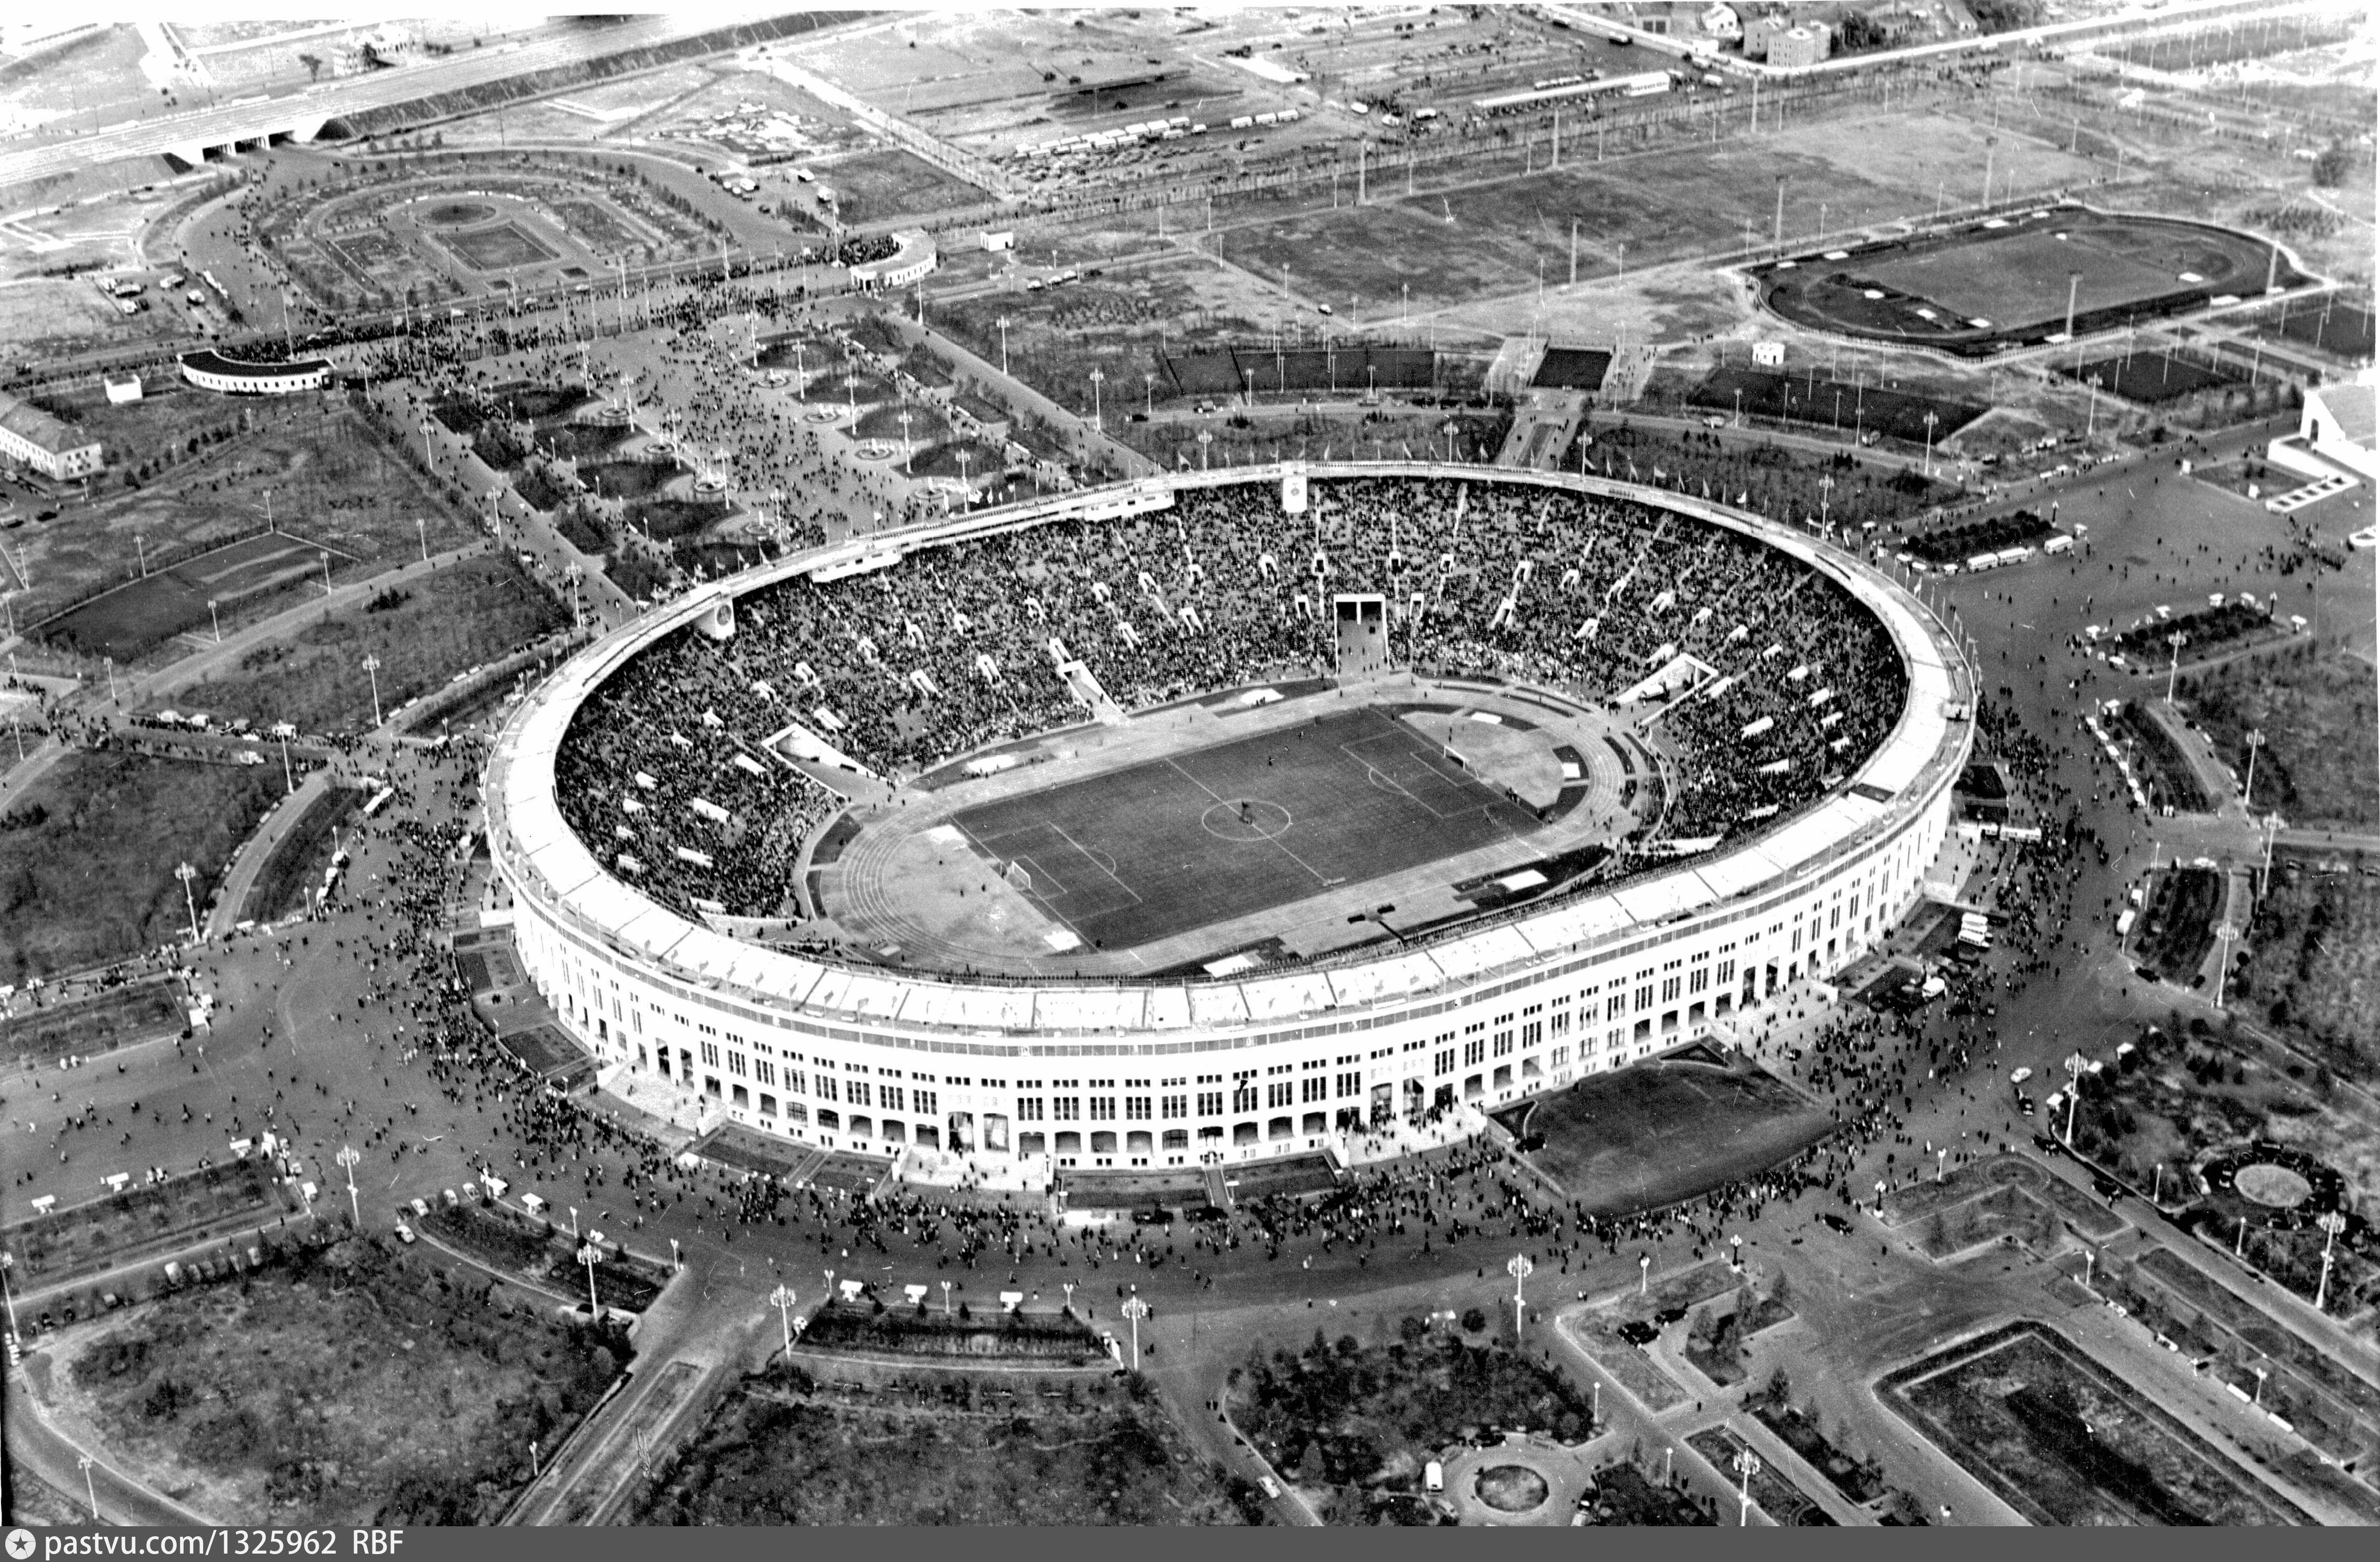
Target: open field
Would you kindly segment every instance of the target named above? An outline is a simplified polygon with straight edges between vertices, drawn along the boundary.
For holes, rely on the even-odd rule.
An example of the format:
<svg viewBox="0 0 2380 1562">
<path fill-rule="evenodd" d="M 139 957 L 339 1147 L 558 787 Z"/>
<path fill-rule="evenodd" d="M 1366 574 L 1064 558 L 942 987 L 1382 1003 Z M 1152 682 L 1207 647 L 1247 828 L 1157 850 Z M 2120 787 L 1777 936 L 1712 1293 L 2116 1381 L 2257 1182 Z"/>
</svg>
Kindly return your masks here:
<svg viewBox="0 0 2380 1562">
<path fill-rule="evenodd" d="M 504 557 L 476 556 L 309 624 L 292 639 L 259 647 L 242 658 L 237 670 L 187 687 L 174 696 L 178 708 L 248 718 L 261 726 L 285 720 L 310 733 L 361 731 L 372 721 L 371 678 L 361 664 L 367 656 L 376 658 L 380 711 L 388 716 L 410 700 L 441 688 L 459 672 L 500 658 L 548 635 L 565 622 L 568 614 Z"/>
<path fill-rule="evenodd" d="M 953 818 L 981 855 L 1003 870 L 1021 868 L 1029 881 L 1019 886 L 1047 915 L 1095 948 L 1133 947 L 1316 894 L 1335 882 L 1359 882 L 1536 829 L 1536 822 L 1389 717 L 1367 709 L 1149 763 L 965 810 Z"/>
<path fill-rule="evenodd" d="M 1824 223 L 1831 234 L 1927 212 L 1937 201 L 1941 168 L 1982 163 L 1984 128 L 1945 115 L 1866 113 L 1811 122 L 1756 142 L 1697 143 L 1624 156 L 1581 127 L 1567 130 L 1558 168 L 1544 136 L 1536 141 L 1534 172 L 1517 156 L 1508 176 L 1441 190 L 1425 183 L 1407 198 L 1402 170 L 1392 159 L 1372 164 L 1368 202 L 1356 206 L 1354 160 L 1347 159 L 1335 210 L 1327 192 L 1297 212 L 1238 222 L 1211 240 L 1218 252 L 1270 282 L 1286 263 L 1297 292 L 1342 307 L 1350 297 L 1373 312 L 1400 304 L 1408 285 L 1415 303 L 1441 306 L 1535 288 L 1541 272 L 1548 289 L 1568 281 L 1573 222 L 1581 280 L 1745 247 L 1772 232 L 1779 177 L 1785 179 L 1787 242 Z M 2022 142 L 2001 147 L 2002 166 L 2029 187 L 2081 172 L 2088 163 L 2046 147 Z"/>
<path fill-rule="evenodd" d="M 910 152 L 895 148 L 884 148 L 827 159 L 812 164 L 819 180 L 834 190 L 842 219 L 847 224 L 867 224 L 979 204 L 987 199 L 981 190 L 930 165 Z"/>
<path fill-rule="evenodd" d="M 2266 741 L 2256 760 L 2256 805 L 2277 811 L 2295 827 L 2369 829 L 2380 822 L 2380 746 L 2375 746 L 2372 668 L 2357 660 L 2315 657 L 2310 647 L 2305 653 L 2243 660 L 2183 684 L 2181 705 L 2215 743 L 2218 755 L 2245 780 L 2248 765 L 2247 733 L 2261 730 Z"/>
<path fill-rule="evenodd" d="M 1021 1375 L 990 1385 L 968 1380 L 880 1390 L 857 1399 L 829 1397 L 800 1373 L 781 1383 L 753 1380 L 729 1395 L 647 1495 L 630 1521 L 641 1524 L 753 1525 L 1160 1525 L 1245 1523 L 1261 1498 L 1243 1507 L 1222 1472 L 1200 1462 L 1157 1405 L 1102 1377 L 1063 1379 L 1063 1386 Z"/>
<path fill-rule="evenodd" d="M 485 1279 L 356 1238 L 318 1251 L 299 1250 L 240 1280 L 182 1290 L 101 1322 L 64 1348 L 52 1381 L 66 1408 L 100 1429 L 109 1456 L 134 1476 L 212 1516 L 240 1521 L 268 1513 L 289 1525 L 485 1523 L 493 1520 L 529 1475 L 528 1440 L 552 1447 L 597 1400 L 621 1365 L 611 1341 L 534 1307 L 523 1311 L 493 1299 Z"/>
<path fill-rule="evenodd" d="M 1525 1122 L 1526 1133 L 1546 1140 L 1530 1159 L 1561 1186 L 1569 1197 L 1591 1210 L 1632 1211 L 1660 1206 L 1689 1193 L 1765 1169 L 1785 1159 L 1828 1132 L 1828 1118 L 1775 1078 L 1755 1069 L 1736 1071 L 1696 1062 L 1655 1061 L 1585 1077 L 1568 1090 L 1540 1098 Z"/>
<path fill-rule="evenodd" d="M 2326 294 L 2317 298 L 2294 300 L 2279 317 L 2260 327 L 2260 333 L 2279 335 L 2352 361 L 2371 362 L 2374 350 L 2374 314 L 2371 307 Z"/>
<path fill-rule="evenodd" d="M 265 534 L 268 490 L 273 521 L 287 538 L 333 552 L 334 575 L 363 571 L 457 546 L 478 533 L 431 496 L 357 418 L 332 404 L 306 398 L 261 408 L 193 392 L 104 409 L 77 406 L 77 416 L 107 447 L 112 470 L 89 504 L 66 503 L 58 518 L 10 533 L 10 549 L 23 548 L 32 587 L 16 598 L 17 622 L 25 626 L 115 584 L 139 581 L 144 555 L 152 578 L 176 563 L 236 539 Z M 207 583 L 198 581 L 196 624 L 183 607 L 132 613 L 122 627 L 149 645 L 206 622 Z M 232 600 L 223 601 L 226 629 L 240 619 Z M 249 601 L 259 609 L 275 595 L 270 587 Z M 307 551 L 319 581 L 319 552 Z M 123 487 L 128 469 L 140 486 Z"/>
<path fill-rule="evenodd" d="M 1733 368 L 1715 369 L 1689 395 L 1692 406 L 1733 415 L 1739 406 L 1744 414 L 1767 418 L 1850 430 L 1855 434 L 1870 430 L 1913 444 L 1928 442 L 1931 415 L 1930 438 L 1938 443 L 1984 414 L 1985 407 L 1819 378 L 1813 372 L 1799 375 Z"/>
<path fill-rule="evenodd" d="M 18 817 L 42 811 L 39 824 L 0 831 L 0 978 L 20 983 L 28 976 L 74 970 L 188 938 L 188 915 L 175 866 L 188 860 L 200 873 L 190 886 L 201 909 L 233 854 L 284 790 L 277 769 L 162 759 L 103 752 L 71 754 L 10 812 Z"/>
<path fill-rule="evenodd" d="M 2227 998 L 2232 1005 L 2260 1019 L 2346 1076 L 2368 1083 L 2380 1077 L 2380 880 L 2354 872 L 2329 874 L 2305 870 L 2291 863 L 2289 871 L 2275 872 L 2245 937 L 2247 956 Z"/>
<path fill-rule="evenodd" d="M 2234 1467 L 2223 1454 L 2046 1326 L 2025 1322 L 1949 1349 L 1884 1378 L 1880 1398 L 2034 1524 L 2248 1525 L 2303 1523 L 2307 1517 Z"/>
</svg>

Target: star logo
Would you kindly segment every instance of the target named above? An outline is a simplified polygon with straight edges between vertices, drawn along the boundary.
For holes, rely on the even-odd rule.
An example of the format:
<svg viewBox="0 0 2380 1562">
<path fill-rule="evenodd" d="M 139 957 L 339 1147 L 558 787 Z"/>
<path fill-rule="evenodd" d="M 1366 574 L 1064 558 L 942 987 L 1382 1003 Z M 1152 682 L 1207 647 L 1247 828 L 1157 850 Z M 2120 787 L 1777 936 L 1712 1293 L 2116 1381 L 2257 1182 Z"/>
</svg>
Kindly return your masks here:
<svg viewBox="0 0 2380 1562">
<path fill-rule="evenodd" d="M 36 1548 L 36 1540 L 29 1530 L 19 1528 L 9 1531 L 6 1542 L 6 1555 L 15 1562 L 24 1562 L 33 1555 Z"/>
</svg>

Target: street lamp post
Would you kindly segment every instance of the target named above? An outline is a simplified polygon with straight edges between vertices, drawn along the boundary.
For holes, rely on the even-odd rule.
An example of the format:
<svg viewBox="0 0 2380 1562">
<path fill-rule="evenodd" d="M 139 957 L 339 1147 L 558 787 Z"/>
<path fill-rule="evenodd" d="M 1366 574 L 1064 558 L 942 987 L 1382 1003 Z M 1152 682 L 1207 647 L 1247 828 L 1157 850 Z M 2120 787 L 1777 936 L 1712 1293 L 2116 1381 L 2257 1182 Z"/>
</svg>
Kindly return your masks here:
<svg viewBox="0 0 2380 1562">
<path fill-rule="evenodd" d="M 589 1289 L 590 1316 L 594 1321 L 601 1322 L 601 1311 L 595 1285 L 595 1265 L 599 1256 L 597 1250 L 591 1242 L 581 1243 L 576 1257 L 586 1266 Z"/>
<path fill-rule="evenodd" d="M 2071 1152 L 2076 1111 L 2079 1105 L 2079 1078 L 2089 1061 L 2078 1050 L 2065 1060 L 2070 1075 L 2069 1108 L 2065 1132 L 2066 1147 Z"/>
<path fill-rule="evenodd" d="M 376 672 L 381 663 L 376 654 L 368 654 L 360 662 L 370 680 L 374 713 L 374 724 L 376 728 L 383 723 L 379 696 L 377 693 Z"/>
<path fill-rule="evenodd" d="M 797 1300 L 795 1292 L 790 1288 L 781 1284 L 771 1292 L 768 1301 L 779 1308 L 781 1315 L 781 1329 L 785 1351 L 790 1355 L 791 1344 L 790 1310 Z"/>
<path fill-rule="evenodd" d="M 8 1289 L 6 1276 L 13 1267 L 13 1253 L 0 1251 L 0 1303 L 5 1303 L 9 1338 L 13 1340 L 18 1333 L 13 1306 L 13 1297 Z"/>
<path fill-rule="evenodd" d="M 1526 1253 L 1517 1253 L 1507 1263 L 1506 1271 L 1515 1279 L 1515 1338 L 1519 1337 L 1524 1322 L 1525 1313 L 1524 1286 L 1526 1278 L 1534 1271 L 1534 1265 Z"/>
<path fill-rule="evenodd" d="M 94 1524 L 100 1521 L 100 1512 L 95 1495 L 95 1486 L 91 1473 L 95 1459 L 87 1453 L 79 1457 L 79 1466 L 86 1477 L 87 1494 Z"/>
<path fill-rule="evenodd" d="M 1141 1319 L 1148 1314 L 1150 1310 L 1147 1302 L 1138 1297 L 1135 1292 L 1128 1297 L 1120 1309 L 1130 1322 L 1133 1359 L 1133 1371 L 1138 1372 L 1141 1357 L 1138 1338 L 1138 1329 Z"/>
<path fill-rule="evenodd" d="M 1733 1466 L 1741 1474 L 1739 1527 L 1748 1527 L 1749 1492 L 1749 1480 L 1764 1467 L 1758 1457 L 1746 1447 L 1737 1453 L 1732 1461 Z"/>
<path fill-rule="evenodd" d="M 217 599 L 209 599 L 207 603 L 210 612 L 215 642 L 220 646 L 223 638 L 221 631 Z"/>
<path fill-rule="evenodd" d="M 1095 428 L 1103 434 L 1103 414 L 1101 408 L 1100 390 L 1105 377 L 1103 369 L 1095 367 L 1088 375 L 1094 390 L 1094 415 Z"/>
<path fill-rule="evenodd" d="M 175 871 L 176 877 L 181 880 L 184 886 L 191 932 L 191 940 L 194 945 L 200 940 L 200 934 L 196 915 L 192 882 L 199 872 L 187 861 L 180 862 Z"/>
<path fill-rule="evenodd" d="M 2243 803 L 2252 817 L 2252 788 L 2258 754 L 2265 741 L 2265 734 L 2259 730 L 2252 730 L 2244 736 L 2250 754 L 2250 763 L 2243 793 Z"/>
<path fill-rule="evenodd" d="M 359 1198 L 353 1169 L 360 1161 L 360 1153 L 350 1144 L 343 1147 L 334 1159 L 346 1172 L 351 1202 L 351 1220 L 360 1230 Z"/>
<path fill-rule="evenodd" d="M 1640 1296 L 1645 1294 L 1648 1289 L 1650 1258 L 1649 1253 L 1640 1255 Z"/>
<path fill-rule="evenodd" d="M 288 753 L 288 722 L 276 723 L 282 730 L 277 735 L 285 769 L 285 793 L 294 794 L 294 773 Z"/>
<path fill-rule="evenodd" d="M 2333 1210 L 2319 1216 L 2316 1223 L 2327 1233 L 2322 1258 L 2322 1266 L 2314 1304 L 2318 1313 L 2323 1311 L 2326 1296 L 2327 1282 L 2334 1265 L 2336 1238 L 2345 1229 L 2346 1218 L 2342 1211 Z"/>
<path fill-rule="evenodd" d="M 2178 681 L 2178 667 L 2179 648 L 2189 640 L 2187 635 L 2178 630 L 2166 636 L 2171 649 L 2167 701 L 2169 705 L 2174 698 Z"/>
</svg>

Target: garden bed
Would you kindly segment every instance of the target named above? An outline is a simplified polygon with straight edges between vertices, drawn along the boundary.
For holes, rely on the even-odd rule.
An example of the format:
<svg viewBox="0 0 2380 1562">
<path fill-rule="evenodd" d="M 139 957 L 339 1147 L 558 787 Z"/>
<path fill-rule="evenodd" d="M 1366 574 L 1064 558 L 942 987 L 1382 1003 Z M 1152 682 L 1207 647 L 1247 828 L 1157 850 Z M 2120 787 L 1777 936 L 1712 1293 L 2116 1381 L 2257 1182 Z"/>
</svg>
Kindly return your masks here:
<svg viewBox="0 0 2380 1562">
<path fill-rule="evenodd" d="M 184 1290 L 110 1318 L 62 1352 L 53 1379 L 66 1406 L 101 1428 L 107 1456 L 133 1478 L 220 1520 L 322 1527 L 345 1524 L 398 1526 L 494 1522 L 530 1475 L 532 1441 L 551 1450 L 604 1394 L 626 1352 L 617 1337 L 558 1322 L 549 1311 L 518 1312 L 492 1299 L 487 1285 L 362 1239 L 293 1253 L 236 1282 Z"/>
<path fill-rule="evenodd" d="M 165 980 L 146 980 L 110 988 L 91 997 L 25 1008 L 0 1019 L 0 1057 L 38 1064 L 70 1056 L 88 1057 L 187 1027 L 187 1015 L 182 995 Z"/>
<path fill-rule="evenodd" d="M 1235 1426 L 1276 1468 L 1302 1483 L 1418 1491 L 1426 1464 L 1452 1444 L 1497 1430 L 1537 1429 L 1571 1444 L 1592 1435 L 1591 1406 L 1566 1379 L 1511 1350 L 1470 1343 L 1408 1317 L 1395 1344 L 1365 1348 L 1351 1334 L 1330 1343 L 1319 1333 L 1302 1353 L 1276 1350 L 1269 1360 L 1254 1354 L 1232 1374 L 1226 1399 Z"/>
<path fill-rule="evenodd" d="M 2216 942 L 2215 926 L 2224 912 L 2227 890 L 2225 876 L 2213 868 L 2170 867 L 2155 876 L 2147 898 L 2134 945 L 2134 963 L 2150 978 L 2194 987 L 2204 979 L 2200 971 Z"/>
<path fill-rule="evenodd" d="M 860 1397 L 831 1394 L 802 1373 L 749 1381 L 726 1397 L 664 1472 L 640 1490 L 630 1522 L 645 1525 L 1140 1526 L 1262 1522 L 1264 1501 L 1253 1486 L 1202 1460 L 1153 1399 L 1105 1379 L 1059 1387 L 1033 1379 L 904 1383 Z"/>
<path fill-rule="evenodd" d="M 834 1302 L 815 1313 L 800 1342 L 805 1349 L 834 1350 L 845 1350 L 947 1357 L 999 1357 L 1040 1360 L 1055 1364 L 1080 1366 L 1107 1361 L 1106 1350 L 1087 1326 L 1069 1313 L 1055 1317 L 1006 1312 L 978 1318 L 967 1302 L 946 1314 L 923 1304 L 887 1306 L 880 1302 Z"/>
</svg>

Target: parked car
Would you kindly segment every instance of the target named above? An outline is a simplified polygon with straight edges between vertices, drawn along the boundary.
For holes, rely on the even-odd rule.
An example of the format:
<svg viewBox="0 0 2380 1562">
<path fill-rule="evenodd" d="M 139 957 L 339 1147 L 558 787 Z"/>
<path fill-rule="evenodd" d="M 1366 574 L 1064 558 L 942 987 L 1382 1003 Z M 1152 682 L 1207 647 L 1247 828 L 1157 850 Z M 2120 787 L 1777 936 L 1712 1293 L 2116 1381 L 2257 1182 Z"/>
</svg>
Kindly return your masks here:
<svg viewBox="0 0 2380 1562">
<path fill-rule="evenodd" d="M 407 1224 L 401 1220 L 395 1224 L 395 1232 L 401 1242 L 409 1245 L 416 1241 L 416 1234 Z"/>
</svg>

